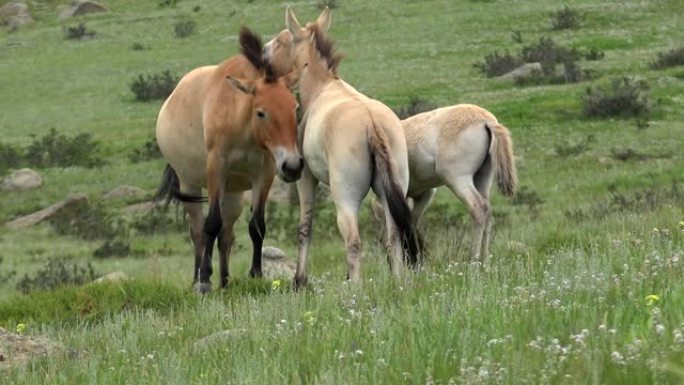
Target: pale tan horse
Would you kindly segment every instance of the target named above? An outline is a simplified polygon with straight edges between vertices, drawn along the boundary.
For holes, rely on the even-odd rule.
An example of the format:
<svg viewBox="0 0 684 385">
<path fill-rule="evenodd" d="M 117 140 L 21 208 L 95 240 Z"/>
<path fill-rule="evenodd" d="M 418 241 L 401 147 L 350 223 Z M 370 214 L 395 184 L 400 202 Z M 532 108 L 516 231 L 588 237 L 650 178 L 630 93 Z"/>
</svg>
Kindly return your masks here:
<svg viewBox="0 0 684 385">
<path fill-rule="evenodd" d="M 241 212 L 242 191 L 252 189 L 252 217 L 249 223 L 249 232 L 253 246 L 252 264 L 249 276 L 261 276 L 261 248 L 265 233 L 264 208 L 267 196 L 275 175 L 287 182 L 296 181 L 300 176 L 303 164 L 296 142 L 296 100 L 289 88 L 295 80 L 277 76 L 262 56 L 262 43 L 259 37 L 244 27 L 240 32 L 241 52 L 218 65 L 200 67 L 185 75 L 163 105 L 157 120 L 156 135 L 159 146 L 168 164 L 157 196 L 181 200 L 190 218 L 192 239 L 195 251 L 194 280 L 196 290 L 203 293 L 211 290 L 212 252 L 214 242 L 218 236 L 220 286 L 225 287 L 228 282 L 228 256 L 234 240 L 234 224 Z M 209 212 L 204 225 L 201 199 L 202 187 L 208 188 Z"/>
<path fill-rule="evenodd" d="M 337 223 L 345 243 L 349 279 L 354 282 L 360 281 L 361 242 L 358 227 L 358 214 L 361 202 L 372 187 L 386 211 L 385 220 L 388 231 L 388 261 L 393 274 L 400 275 L 404 256 L 409 263 L 417 264 L 417 247 L 410 221 L 410 212 L 406 200 L 409 174 L 405 140 L 400 122 L 392 110 L 380 102 L 367 97 L 339 78 L 337 68 L 341 57 L 333 53 L 332 42 L 323 34 L 330 21 L 329 9 L 324 11 L 315 23 L 309 23 L 305 28 L 301 27 L 289 6 L 286 12 L 286 28 L 264 47 L 266 59 L 280 71 L 287 72 L 292 69 L 299 73 L 299 93 L 304 115 L 299 127 L 302 153 L 305 159 L 305 166 L 297 186 L 300 200 L 299 253 L 294 285 L 297 287 L 306 283 L 308 251 L 310 241 L 315 187 L 320 182 L 329 185 L 337 212 Z"/>
<path fill-rule="evenodd" d="M 460 104 L 418 114 L 402 121 L 407 143 L 410 169 L 410 179 L 408 195 L 414 202 L 412 209 L 412 224 L 417 227 L 421 217 L 432 200 L 437 187 L 445 185 L 465 203 L 473 220 L 471 239 L 471 257 L 476 259 L 483 255 L 488 257 L 491 227 L 490 189 L 495 176 L 500 191 L 505 195 L 510 196 L 514 193 L 517 181 L 510 134 L 509 130 L 498 122 L 495 116 L 484 108 L 469 104 Z"/>
</svg>

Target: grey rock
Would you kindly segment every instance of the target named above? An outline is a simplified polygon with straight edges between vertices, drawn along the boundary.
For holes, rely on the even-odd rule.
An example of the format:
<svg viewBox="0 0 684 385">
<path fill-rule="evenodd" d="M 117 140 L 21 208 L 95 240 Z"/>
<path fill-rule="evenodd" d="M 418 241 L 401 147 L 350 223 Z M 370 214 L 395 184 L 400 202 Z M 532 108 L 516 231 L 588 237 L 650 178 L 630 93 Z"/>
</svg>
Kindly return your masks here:
<svg viewBox="0 0 684 385">
<path fill-rule="evenodd" d="M 498 77 L 497 79 L 502 80 L 514 80 L 527 78 L 534 74 L 542 71 L 541 63 L 527 63 L 513 70 L 508 73 Z"/>
<path fill-rule="evenodd" d="M 16 229 L 24 228 L 33 226 L 45 220 L 53 217 L 65 209 L 80 204 L 86 203 L 89 200 L 85 194 L 78 194 L 70 196 L 64 200 L 56 203 L 46 208 L 28 215 L 20 217 L 6 223 L 8 227 Z"/>
<path fill-rule="evenodd" d="M 34 21 L 30 14 L 26 4 L 19 2 L 10 2 L 0 6 L 0 25 L 7 25 L 14 30 L 19 27 Z"/>
<path fill-rule="evenodd" d="M 43 182 L 43 178 L 40 173 L 28 168 L 24 168 L 14 172 L 5 178 L 0 186 L 0 190 L 5 191 L 21 191 L 36 188 L 41 186 Z"/>
<path fill-rule="evenodd" d="M 109 11 L 104 5 L 93 1 L 78 0 L 73 2 L 72 2 L 70 6 L 62 11 L 59 15 L 58 20 L 65 20 L 73 17 L 78 16 L 95 13 L 104 13 Z"/>
<path fill-rule="evenodd" d="M 296 263 L 288 258 L 286 254 L 280 249 L 270 246 L 264 246 L 262 249 L 262 267 L 264 275 L 267 279 L 283 278 L 290 280 L 294 278 L 296 267 Z"/>
<path fill-rule="evenodd" d="M 66 351 L 62 345 L 44 338 L 38 337 L 27 336 L 10 332 L 0 327 L 0 372 L 13 366 L 24 364 L 28 363 L 31 359 L 39 357 L 47 357 L 64 354 Z"/>
<path fill-rule="evenodd" d="M 225 344 L 244 334 L 246 331 L 246 329 L 228 329 L 211 334 L 200 339 L 193 343 L 193 350 L 200 350 L 214 346 L 225 346 Z"/>
<path fill-rule="evenodd" d="M 119 186 L 103 195 L 103 198 L 108 199 L 135 198 L 143 198 L 148 193 L 143 189 L 135 186 L 123 185 Z"/>
<path fill-rule="evenodd" d="M 129 276 L 122 272 L 116 271 L 118 272 L 113 272 L 105 275 L 97 279 L 92 282 L 93 284 L 110 283 L 120 283 L 131 279 Z"/>
</svg>

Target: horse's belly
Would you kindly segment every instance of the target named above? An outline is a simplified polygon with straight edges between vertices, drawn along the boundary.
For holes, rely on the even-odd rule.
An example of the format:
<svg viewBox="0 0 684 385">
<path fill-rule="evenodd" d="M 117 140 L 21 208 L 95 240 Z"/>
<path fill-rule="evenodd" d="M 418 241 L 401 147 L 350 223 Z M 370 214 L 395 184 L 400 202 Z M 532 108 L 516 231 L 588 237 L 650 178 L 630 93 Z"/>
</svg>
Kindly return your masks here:
<svg viewBox="0 0 684 385">
<path fill-rule="evenodd" d="M 414 197 L 428 189 L 440 186 L 442 183 L 436 172 L 436 156 L 432 149 L 424 147 L 418 147 L 409 149 L 409 167 L 410 173 L 408 195 Z"/>
</svg>

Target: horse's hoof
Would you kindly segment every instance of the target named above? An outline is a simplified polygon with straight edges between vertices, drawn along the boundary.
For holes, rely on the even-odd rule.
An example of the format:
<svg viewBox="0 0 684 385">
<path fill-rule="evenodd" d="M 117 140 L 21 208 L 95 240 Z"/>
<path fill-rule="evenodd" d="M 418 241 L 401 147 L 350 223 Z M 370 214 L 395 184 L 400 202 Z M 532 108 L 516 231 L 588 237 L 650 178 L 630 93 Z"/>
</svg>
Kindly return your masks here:
<svg viewBox="0 0 684 385">
<path fill-rule="evenodd" d="M 293 281 L 293 289 L 296 291 L 303 288 L 308 284 L 308 280 L 307 277 L 295 277 Z"/>
<path fill-rule="evenodd" d="M 249 275 L 252 278 L 262 278 L 263 276 L 263 272 L 260 270 L 252 270 L 254 269 L 250 270 Z"/>
<path fill-rule="evenodd" d="M 198 294 L 207 294 L 211 292 L 212 290 L 211 283 L 207 282 L 196 282 L 194 286 L 194 291 Z"/>
</svg>

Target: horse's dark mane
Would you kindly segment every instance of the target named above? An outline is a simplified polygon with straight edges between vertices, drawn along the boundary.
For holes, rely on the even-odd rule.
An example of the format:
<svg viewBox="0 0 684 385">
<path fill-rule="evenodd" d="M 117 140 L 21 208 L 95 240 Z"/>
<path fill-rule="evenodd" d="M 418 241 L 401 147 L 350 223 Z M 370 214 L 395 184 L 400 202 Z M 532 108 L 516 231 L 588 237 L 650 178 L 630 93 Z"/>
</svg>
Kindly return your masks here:
<svg viewBox="0 0 684 385">
<path fill-rule="evenodd" d="M 264 60 L 262 50 L 263 45 L 260 36 L 248 28 L 243 26 L 240 30 L 239 35 L 239 39 L 241 50 L 241 52 L 256 69 L 265 73 L 265 80 L 267 83 L 276 81 L 277 77 L 271 65 Z"/>
<path fill-rule="evenodd" d="M 313 24 L 307 27 L 311 30 L 314 37 L 315 48 L 318 52 L 322 60 L 326 61 L 327 69 L 333 73 L 333 75 L 337 76 L 337 68 L 340 62 L 343 58 L 343 55 L 336 52 L 335 43 L 328 37 L 325 34 L 317 24 Z"/>
</svg>

